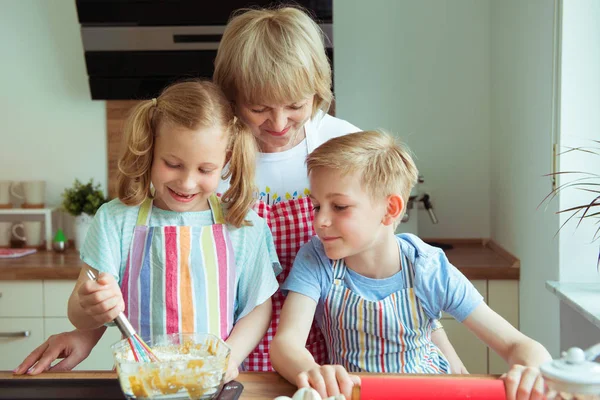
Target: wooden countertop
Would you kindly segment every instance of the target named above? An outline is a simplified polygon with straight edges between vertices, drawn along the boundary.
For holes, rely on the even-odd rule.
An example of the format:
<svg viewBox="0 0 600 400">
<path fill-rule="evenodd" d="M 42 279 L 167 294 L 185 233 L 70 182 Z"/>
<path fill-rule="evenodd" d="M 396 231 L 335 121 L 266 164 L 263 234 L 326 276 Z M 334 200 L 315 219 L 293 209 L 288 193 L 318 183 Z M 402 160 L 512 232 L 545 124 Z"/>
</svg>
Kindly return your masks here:
<svg viewBox="0 0 600 400">
<path fill-rule="evenodd" d="M 59 398 L 61 386 L 64 394 L 75 395 L 74 391 L 79 387 L 81 388 L 80 398 L 99 398 L 90 396 L 98 395 L 90 384 L 90 380 L 102 382 L 103 386 L 96 390 L 102 391 L 102 398 L 120 398 L 121 394 L 116 381 L 116 373 L 111 371 L 93 372 L 81 372 L 47 373 L 35 376 L 16 376 L 9 372 L 0 371 L 0 381 L 11 382 L 15 384 L 11 390 L 11 385 L 6 385 L 8 389 L 17 393 L 16 385 L 24 381 L 30 381 L 27 386 L 31 390 L 36 390 L 35 394 L 41 397 L 26 397 L 29 398 Z M 287 382 L 279 374 L 272 372 L 243 372 L 235 379 L 245 387 L 240 398 L 254 400 L 273 399 L 278 396 L 287 396 L 291 397 L 296 390 L 296 387 Z M 497 379 L 496 375 L 435 375 L 436 379 L 442 378 L 449 379 Z M 417 376 L 426 379 L 432 375 L 400 374 L 385 374 L 386 378 L 403 379 L 412 379 Z M 56 381 L 64 380 L 64 384 L 57 385 Z M 370 374 L 358 374 L 364 376 Z M 0 399 L 4 397 L 0 393 Z M 16 395 L 15 399 L 20 398 Z"/>
<path fill-rule="evenodd" d="M 520 276 L 520 264 L 516 258 L 490 240 L 470 239 L 433 239 L 430 241 L 453 245 L 452 249 L 446 251 L 449 260 L 454 265 L 470 280 L 480 279 L 485 280 L 505 279 L 512 280 L 518 280 Z M 50 251 L 39 251 L 33 254 L 18 258 L 6 259 L 0 259 L 0 280 L 38 280 L 77 279 L 79 271 L 83 264 L 76 250 L 69 250 L 64 253 L 57 253 Z"/>
</svg>

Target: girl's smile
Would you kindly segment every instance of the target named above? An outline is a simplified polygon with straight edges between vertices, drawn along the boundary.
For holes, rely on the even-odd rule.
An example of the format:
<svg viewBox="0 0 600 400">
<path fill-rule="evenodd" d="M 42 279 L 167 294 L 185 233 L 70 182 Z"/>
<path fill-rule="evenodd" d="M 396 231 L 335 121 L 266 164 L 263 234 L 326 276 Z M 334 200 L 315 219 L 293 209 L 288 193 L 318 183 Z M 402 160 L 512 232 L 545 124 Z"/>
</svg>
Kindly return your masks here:
<svg viewBox="0 0 600 400">
<path fill-rule="evenodd" d="M 193 198 L 197 196 L 197 193 L 188 195 L 175 191 L 172 189 L 168 188 L 169 192 L 177 202 L 178 201 L 185 203 L 189 202 L 193 200 Z"/>
<path fill-rule="evenodd" d="M 209 210 L 208 198 L 216 189 L 220 181 L 222 168 L 225 162 L 228 140 L 223 128 L 219 126 L 206 128 L 189 129 L 171 124 L 164 124 L 159 127 L 156 139 L 151 174 L 152 183 L 155 189 L 154 205 L 162 209 L 180 212 L 199 211 Z"/>
</svg>

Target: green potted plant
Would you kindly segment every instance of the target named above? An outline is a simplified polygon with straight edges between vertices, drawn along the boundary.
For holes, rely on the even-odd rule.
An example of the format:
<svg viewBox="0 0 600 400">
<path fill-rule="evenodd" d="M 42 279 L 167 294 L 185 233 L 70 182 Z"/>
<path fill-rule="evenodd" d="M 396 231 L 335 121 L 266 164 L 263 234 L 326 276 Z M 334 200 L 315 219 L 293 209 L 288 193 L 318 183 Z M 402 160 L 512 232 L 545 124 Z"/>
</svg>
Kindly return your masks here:
<svg viewBox="0 0 600 400">
<path fill-rule="evenodd" d="M 75 243 L 76 250 L 79 250 L 82 244 L 93 217 L 102 204 L 108 201 L 100 187 L 100 183 L 94 184 L 93 178 L 85 184 L 75 179 L 73 186 L 65 189 L 62 195 L 62 208 L 68 213 L 75 217 L 74 229 Z"/>
<path fill-rule="evenodd" d="M 572 178 L 556 187 L 550 192 L 542 202 L 551 201 L 561 192 L 567 190 L 579 190 L 590 194 L 589 200 L 587 200 L 582 204 L 572 206 L 558 211 L 559 214 L 564 213 L 568 214 L 568 217 L 559 229 L 562 228 L 573 219 L 577 220 L 576 228 L 586 221 L 594 223 L 598 226 L 593 234 L 592 241 L 597 241 L 600 237 L 600 174 L 594 172 L 582 171 L 560 171 L 548 175 L 557 180 L 559 176 Z M 590 155 L 600 156 L 600 148 L 592 147 L 577 147 L 566 150 L 558 156 L 573 152 L 584 153 Z M 600 270 L 600 250 L 598 254 L 597 266 Z M 593 142 L 600 145 L 600 141 L 594 140 Z"/>
</svg>

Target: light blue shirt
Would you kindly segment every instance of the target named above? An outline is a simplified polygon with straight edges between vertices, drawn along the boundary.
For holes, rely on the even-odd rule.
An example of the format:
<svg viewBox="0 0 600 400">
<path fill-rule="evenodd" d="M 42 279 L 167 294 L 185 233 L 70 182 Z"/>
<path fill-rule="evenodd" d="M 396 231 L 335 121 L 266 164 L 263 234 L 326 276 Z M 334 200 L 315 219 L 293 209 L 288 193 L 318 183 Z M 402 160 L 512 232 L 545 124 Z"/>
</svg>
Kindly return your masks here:
<svg viewBox="0 0 600 400">
<path fill-rule="evenodd" d="M 245 217 L 253 224 L 239 228 L 228 226 L 229 232 L 235 255 L 237 271 L 237 287 L 235 320 L 240 319 L 268 299 L 279 287 L 275 276 L 282 271 L 275 249 L 270 229 L 264 220 L 251 209 Z M 123 276 L 131 244 L 140 206 L 126 206 L 117 198 L 101 206 L 93 220 L 81 250 L 81 259 L 87 264 L 99 271 L 113 274 L 119 283 Z M 148 226 L 205 226 L 214 224 L 211 211 L 185 212 L 168 211 L 153 206 Z"/>
<path fill-rule="evenodd" d="M 400 234 L 396 236 L 400 254 L 407 257 L 413 264 L 415 273 L 414 284 L 415 296 L 419 298 L 426 314 L 433 319 L 439 319 L 443 310 L 461 322 L 480 304 L 483 298 L 468 279 L 450 263 L 441 249 L 426 244 L 416 236 L 411 234 Z M 297 292 L 311 298 L 317 302 L 316 321 L 322 320 L 324 302 L 332 285 L 333 275 L 332 261 L 326 256 L 322 242 L 315 236 L 299 250 L 290 273 L 281 288 L 285 295 L 289 291 Z M 368 300 L 379 301 L 408 286 L 400 272 L 383 279 L 376 279 L 365 277 L 348 268 L 344 278 L 344 283 L 350 290 Z"/>
</svg>

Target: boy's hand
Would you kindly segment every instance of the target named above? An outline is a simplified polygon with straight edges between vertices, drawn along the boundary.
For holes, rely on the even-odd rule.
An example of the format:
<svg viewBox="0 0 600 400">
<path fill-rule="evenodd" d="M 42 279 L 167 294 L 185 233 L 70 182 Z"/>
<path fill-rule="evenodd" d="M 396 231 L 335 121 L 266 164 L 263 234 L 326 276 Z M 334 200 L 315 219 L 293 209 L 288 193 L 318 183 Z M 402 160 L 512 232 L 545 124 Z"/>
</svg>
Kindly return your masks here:
<svg viewBox="0 0 600 400">
<path fill-rule="evenodd" d="M 114 320 L 124 309 L 124 302 L 120 288 L 116 280 L 112 275 L 105 273 L 101 273 L 96 281 L 90 280 L 85 282 L 79 287 L 78 292 L 79 303 L 84 312 L 100 324 L 104 324 Z"/>
<path fill-rule="evenodd" d="M 315 389 L 322 398 L 343 394 L 348 400 L 351 396 L 352 388 L 355 384 L 360 384 L 360 378 L 355 375 L 351 375 L 340 365 L 322 365 L 300 373 L 296 379 L 296 384 L 298 388 L 311 387 Z"/>
<path fill-rule="evenodd" d="M 520 365 L 513 365 L 509 372 L 501 376 L 505 383 L 506 395 L 506 400 L 538 400 L 545 399 L 544 392 L 544 382 L 539 369 L 531 367 L 527 367 Z"/>
</svg>

